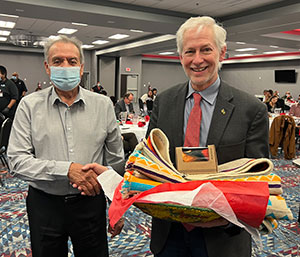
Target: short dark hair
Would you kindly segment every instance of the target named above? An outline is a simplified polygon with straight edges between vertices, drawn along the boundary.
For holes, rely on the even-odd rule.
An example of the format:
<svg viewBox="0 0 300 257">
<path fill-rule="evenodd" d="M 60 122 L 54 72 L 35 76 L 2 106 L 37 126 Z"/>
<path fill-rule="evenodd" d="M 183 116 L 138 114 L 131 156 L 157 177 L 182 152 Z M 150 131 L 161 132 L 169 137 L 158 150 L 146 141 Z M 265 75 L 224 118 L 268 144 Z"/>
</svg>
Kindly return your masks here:
<svg viewBox="0 0 300 257">
<path fill-rule="evenodd" d="M 0 70 L 1 74 L 3 74 L 6 78 L 7 76 L 7 70 L 4 66 L 0 65 Z"/>
<path fill-rule="evenodd" d="M 123 98 L 127 98 L 127 100 L 129 96 L 134 94 L 130 92 L 128 92 L 124 94 Z"/>
</svg>

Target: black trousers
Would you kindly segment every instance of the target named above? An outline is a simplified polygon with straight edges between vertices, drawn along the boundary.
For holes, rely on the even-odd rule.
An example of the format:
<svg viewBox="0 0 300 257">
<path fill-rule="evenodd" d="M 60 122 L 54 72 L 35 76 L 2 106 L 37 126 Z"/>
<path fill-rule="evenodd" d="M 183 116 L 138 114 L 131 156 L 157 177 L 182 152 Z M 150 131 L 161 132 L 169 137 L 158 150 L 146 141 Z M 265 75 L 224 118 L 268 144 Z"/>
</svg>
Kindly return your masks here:
<svg viewBox="0 0 300 257">
<path fill-rule="evenodd" d="M 108 257 L 108 250 L 106 226 L 106 201 L 103 193 L 94 197 L 77 195 L 61 196 L 51 195 L 36 189 L 30 186 L 28 191 L 28 195 L 26 200 L 27 210 L 29 221 L 31 244 L 33 257 L 68 257 L 68 239 L 70 238 L 72 242 L 75 257 Z"/>
</svg>

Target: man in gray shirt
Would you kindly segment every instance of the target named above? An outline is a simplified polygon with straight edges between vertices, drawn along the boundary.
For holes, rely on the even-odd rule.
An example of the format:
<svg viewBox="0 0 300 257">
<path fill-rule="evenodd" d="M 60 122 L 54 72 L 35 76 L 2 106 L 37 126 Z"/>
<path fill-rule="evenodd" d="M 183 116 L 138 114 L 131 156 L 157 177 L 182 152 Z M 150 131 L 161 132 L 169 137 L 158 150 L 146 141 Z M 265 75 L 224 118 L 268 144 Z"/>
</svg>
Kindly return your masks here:
<svg viewBox="0 0 300 257">
<path fill-rule="evenodd" d="M 32 253 L 34 257 L 68 256 L 68 238 L 70 237 L 73 245 L 74 255 L 78 257 L 108 256 L 106 225 L 106 202 L 103 191 L 97 180 L 99 173 L 112 171 L 106 165 L 117 165 L 123 161 L 123 146 L 120 132 L 115 118 L 113 106 L 109 98 L 86 90 L 79 86 L 84 67 L 83 53 L 81 47 L 81 43 L 75 38 L 69 38 L 65 36 L 60 36 L 45 43 L 45 60 L 44 64 L 53 86 L 26 96 L 20 102 L 11 133 L 8 155 L 12 171 L 15 176 L 29 182 L 27 205 L 31 239 Z M 81 169 L 84 165 L 94 162 L 104 165 L 97 173 L 92 170 Z M 113 229 L 114 235 L 121 231 L 117 229 Z M 82 192 L 71 185 L 76 184 Z"/>
</svg>

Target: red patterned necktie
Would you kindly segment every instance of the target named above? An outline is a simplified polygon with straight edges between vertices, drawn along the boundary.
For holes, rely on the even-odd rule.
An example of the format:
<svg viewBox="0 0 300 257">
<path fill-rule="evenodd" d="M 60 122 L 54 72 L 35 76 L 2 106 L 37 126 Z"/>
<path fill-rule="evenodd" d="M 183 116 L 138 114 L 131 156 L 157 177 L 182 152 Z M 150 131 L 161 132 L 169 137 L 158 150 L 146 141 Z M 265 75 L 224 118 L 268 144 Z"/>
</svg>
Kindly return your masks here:
<svg viewBox="0 0 300 257">
<path fill-rule="evenodd" d="M 202 113 L 200 105 L 200 102 L 202 98 L 200 94 L 196 93 L 193 93 L 194 103 L 194 105 L 191 111 L 189 116 L 185 135 L 185 139 L 184 146 L 191 147 L 197 147 L 199 146 L 200 138 L 200 126 L 202 117 Z"/>
</svg>

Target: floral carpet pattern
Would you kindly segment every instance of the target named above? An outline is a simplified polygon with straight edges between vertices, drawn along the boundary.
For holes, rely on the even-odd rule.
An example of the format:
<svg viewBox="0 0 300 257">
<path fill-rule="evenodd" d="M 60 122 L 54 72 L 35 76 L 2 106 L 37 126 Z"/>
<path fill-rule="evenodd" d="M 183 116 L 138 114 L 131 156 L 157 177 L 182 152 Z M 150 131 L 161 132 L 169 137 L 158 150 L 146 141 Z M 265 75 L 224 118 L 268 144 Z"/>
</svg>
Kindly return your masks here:
<svg viewBox="0 0 300 257">
<path fill-rule="evenodd" d="M 0 257 L 19 257 L 32 256 L 30 246 L 29 230 L 25 204 L 27 192 L 27 184 L 19 179 L 11 177 L 9 174 L 1 174 L 0 197 Z M 283 196 L 286 200 L 289 207 L 291 209 L 295 219 L 289 222 L 281 221 L 278 228 L 271 234 L 261 236 L 262 244 L 261 250 L 253 241 L 253 248 L 252 257 L 273 257 L 277 256 L 294 257 L 300 256 L 300 227 L 297 221 L 299 211 L 300 199 L 300 167 L 293 165 L 291 160 L 286 160 L 282 158 L 272 160 L 275 166 L 274 173 L 281 176 L 284 193 Z M 115 257 L 121 257 L 138 256 L 140 257 L 153 256 L 149 250 L 151 221 L 151 217 L 143 213 L 135 207 L 131 207 L 126 213 L 126 217 L 125 225 L 121 234 L 111 240 L 108 234 L 110 256 Z M 69 257 L 73 257 L 71 241 L 69 242 Z"/>
</svg>

